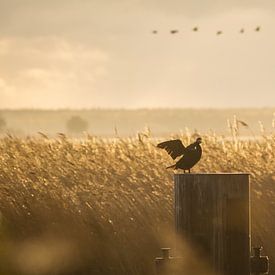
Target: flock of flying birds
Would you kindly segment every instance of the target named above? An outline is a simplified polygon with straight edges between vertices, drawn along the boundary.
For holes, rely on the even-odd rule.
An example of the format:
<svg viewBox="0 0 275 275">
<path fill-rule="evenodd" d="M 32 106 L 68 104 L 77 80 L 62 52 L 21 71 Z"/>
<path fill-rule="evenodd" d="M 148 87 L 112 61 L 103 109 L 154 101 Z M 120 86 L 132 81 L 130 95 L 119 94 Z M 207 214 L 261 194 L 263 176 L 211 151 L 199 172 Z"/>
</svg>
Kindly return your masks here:
<svg viewBox="0 0 275 275">
<path fill-rule="evenodd" d="M 170 34 L 174 35 L 175 34 L 179 33 L 179 30 L 177 29 L 172 29 L 171 31 L 170 29 Z M 199 31 L 199 27 L 197 26 L 193 27 L 192 30 L 193 32 L 197 32 Z M 253 30 L 256 32 L 260 32 L 261 28 L 261 26 L 255 26 L 257 27 Z M 217 30 L 216 32 L 216 36 L 217 34 L 218 36 L 223 34 L 223 31 L 221 30 Z M 245 33 L 245 29 L 243 28 L 242 27 L 239 31 L 240 34 L 244 34 Z M 152 34 L 156 34 L 155 35 L 159 33 L 159 31 L 158 30 L 154 30 L 153 29 Z"/>
</svg>

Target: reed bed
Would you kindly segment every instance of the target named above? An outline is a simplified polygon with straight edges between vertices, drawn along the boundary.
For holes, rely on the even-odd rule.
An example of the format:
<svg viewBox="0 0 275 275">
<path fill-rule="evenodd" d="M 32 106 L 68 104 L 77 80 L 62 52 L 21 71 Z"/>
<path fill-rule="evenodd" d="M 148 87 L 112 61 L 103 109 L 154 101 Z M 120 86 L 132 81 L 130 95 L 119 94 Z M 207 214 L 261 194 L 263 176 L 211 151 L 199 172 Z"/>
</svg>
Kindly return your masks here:
<svg viewBox="0 0 275 275">
<path fill-rule="evenodd" d="M 0 207 L 1 212 L 0 249 L 0 274 L 149 274 L 154 274 L 154 259 L 159 253 L 159 248 L 163 246 L 173 246 L 173 171 L 164 168 L 173 162 L 166 153 L 156 148 L 158 140 L 152 138 L 146 133 L 140 133 L 137 138 L 123 138 L 105 139 L 89 136 L 79 140 L 70 139 L 61 134 L 55 139 L 49 139 L 44 135 L 22 139 L 7 136 L 0 139 Z M 253 243 L 264 245 L 266 254 L 275 260 L 275 207 L 275 135 L 264 135 L 259 139 L 241 140 L 236 131 L 230 139 L 213 134 L 203 135 L 203 157 L 199 164 L 194 168 L 192 172 L 246 172 L 251 174 L 252 192 L 252 221 Z M 194 139 L 194 135 L 188 134 L 174 135 L 186 144 Z"/>
</svg>

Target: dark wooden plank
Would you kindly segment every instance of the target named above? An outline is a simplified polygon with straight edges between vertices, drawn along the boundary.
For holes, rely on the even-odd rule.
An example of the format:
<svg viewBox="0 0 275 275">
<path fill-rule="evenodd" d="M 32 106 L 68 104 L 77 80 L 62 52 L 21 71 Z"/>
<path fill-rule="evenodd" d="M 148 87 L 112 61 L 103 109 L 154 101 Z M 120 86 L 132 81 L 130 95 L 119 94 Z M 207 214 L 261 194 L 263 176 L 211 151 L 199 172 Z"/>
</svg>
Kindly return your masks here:
<svg viewBox="0 0 275 275">
<path fill-rule="evenodd" d="M 250 274 L 249 258 L 250 256 L 250 205 L 249 174 L 175 174 L 175 220 L 177 233 L 186 241 L 190 243 L 197 252 L 199 256 L 206 260 L 217 274 L 236 275 L 246 275 Z"/>
</svg>

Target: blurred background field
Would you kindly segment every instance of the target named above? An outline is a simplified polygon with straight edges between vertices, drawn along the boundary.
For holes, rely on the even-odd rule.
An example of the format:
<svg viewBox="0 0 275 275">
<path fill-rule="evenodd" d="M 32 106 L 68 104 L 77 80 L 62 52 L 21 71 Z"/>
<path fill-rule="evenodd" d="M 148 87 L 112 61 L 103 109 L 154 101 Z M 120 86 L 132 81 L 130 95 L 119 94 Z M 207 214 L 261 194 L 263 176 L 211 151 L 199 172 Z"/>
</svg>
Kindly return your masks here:
<svg viewBox="0 0 275 275">
<path fill-rule="evenodd" d="M 165 169 L 172 161 L 166 153 L 156 148 L 156 143 L 162 139 L 151 136 L 151 132 L 145 131 L 132 138 L 115 137 L 107 139 L 85 134 L 80 140 L 68 138 L 64 133 L 51 138 L 44 134 L 23 138 L 7 135 L 0 138 L 0 195 L 1 223 L 0 274 L 115 274 L 154 274 L 154 258 L 160 254 L 159 248 L 164 246 L 175 247 L 175 239 L 173 225 L 173 172 Z M 261 138 L 242 139 L 241 133 L 242 129 L 235 119 L 230 121 L 230 139 L 214 133 L 202 134 L 204 151 L 202 160 L 192 172 L 245 172 L 251 174 L 252 216 L 252 245 L 263 245 L 265 253 L 271 258 L 271 275 L 275 268 L 275 224 L 274 220 L 275 210 L 275 137 L 271 122 L 272 114 L 269 118 L 270 132 L 261 132 Z M 184 144 L 190 143 L 197 134 L 190 130 L 172 136 L 183 140 Z M 190 248 L 183 246 L 183 255 L 188 263 Z"/>
<path fill-rule="evenodd" d="M 184 132 L 187 126 L 191 131 L 197 130 L 203 133 L 209 133 L 211 130 L 220 134 L 228 134 L 227 129 L 227 119 L 236 115 L 239 119 L 244 121 L 249 125 L 249 129 L 241 128 L 240 131 L 243 136 L 251 136 L 251 131 L 256 135 L 260 133 L 259 120 L 269 132 L 272 127 L 271 122 L 275 108 L 243 108 L 237 109 L 232 108 L 230 109 L 139 109 L 135 110 L 117 109 L 62 110 L 0 110 L 0 132 L 7 132 L 21 136 L 25 136 L 42 132 L 48 135 L 53 136 L 60 132 L 68 134 L 77 137 L 82 136 L 82 132 L 85 131 L 93 135 L 103 136 L 107 137 L 120 136 L 124 137 L 136 135 L 138 131 L 142 131 L 146 127 L 150 128 L 154 136 L 166 136 L 172 133 Z M 81 124 L 81 127 L 70 127 L 70 121 L 76 118 L 76 124 Z"/>
</svg>

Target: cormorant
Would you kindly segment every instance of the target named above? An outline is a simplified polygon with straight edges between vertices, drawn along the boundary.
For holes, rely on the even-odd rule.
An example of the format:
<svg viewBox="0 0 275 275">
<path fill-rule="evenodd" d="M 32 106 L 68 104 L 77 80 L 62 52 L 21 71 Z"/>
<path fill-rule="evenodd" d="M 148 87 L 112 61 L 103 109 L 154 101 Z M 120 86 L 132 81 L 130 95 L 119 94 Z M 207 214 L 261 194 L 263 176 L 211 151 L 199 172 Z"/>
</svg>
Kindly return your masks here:
<svg viewBox="0 0 275 275">
<path fill-rule="evenodd" d="M 201 137 L 197 138 L 195 142 L 186 147 L 183 144 L 180 139 L 167 141 L 158 144 L 157 147 L 163 149 L 165 149 L 170 156 L 174 159 L 175 159 L 180 156 L 183 156 L 173 165 L 166 168 L 169 169 L 167 168 L 181 169 L 185 171 L 188 170 L 190 174 L 190 169 L 201 159 L 202 151 L 200 144 L 202 141 Z"/>
</svg>

